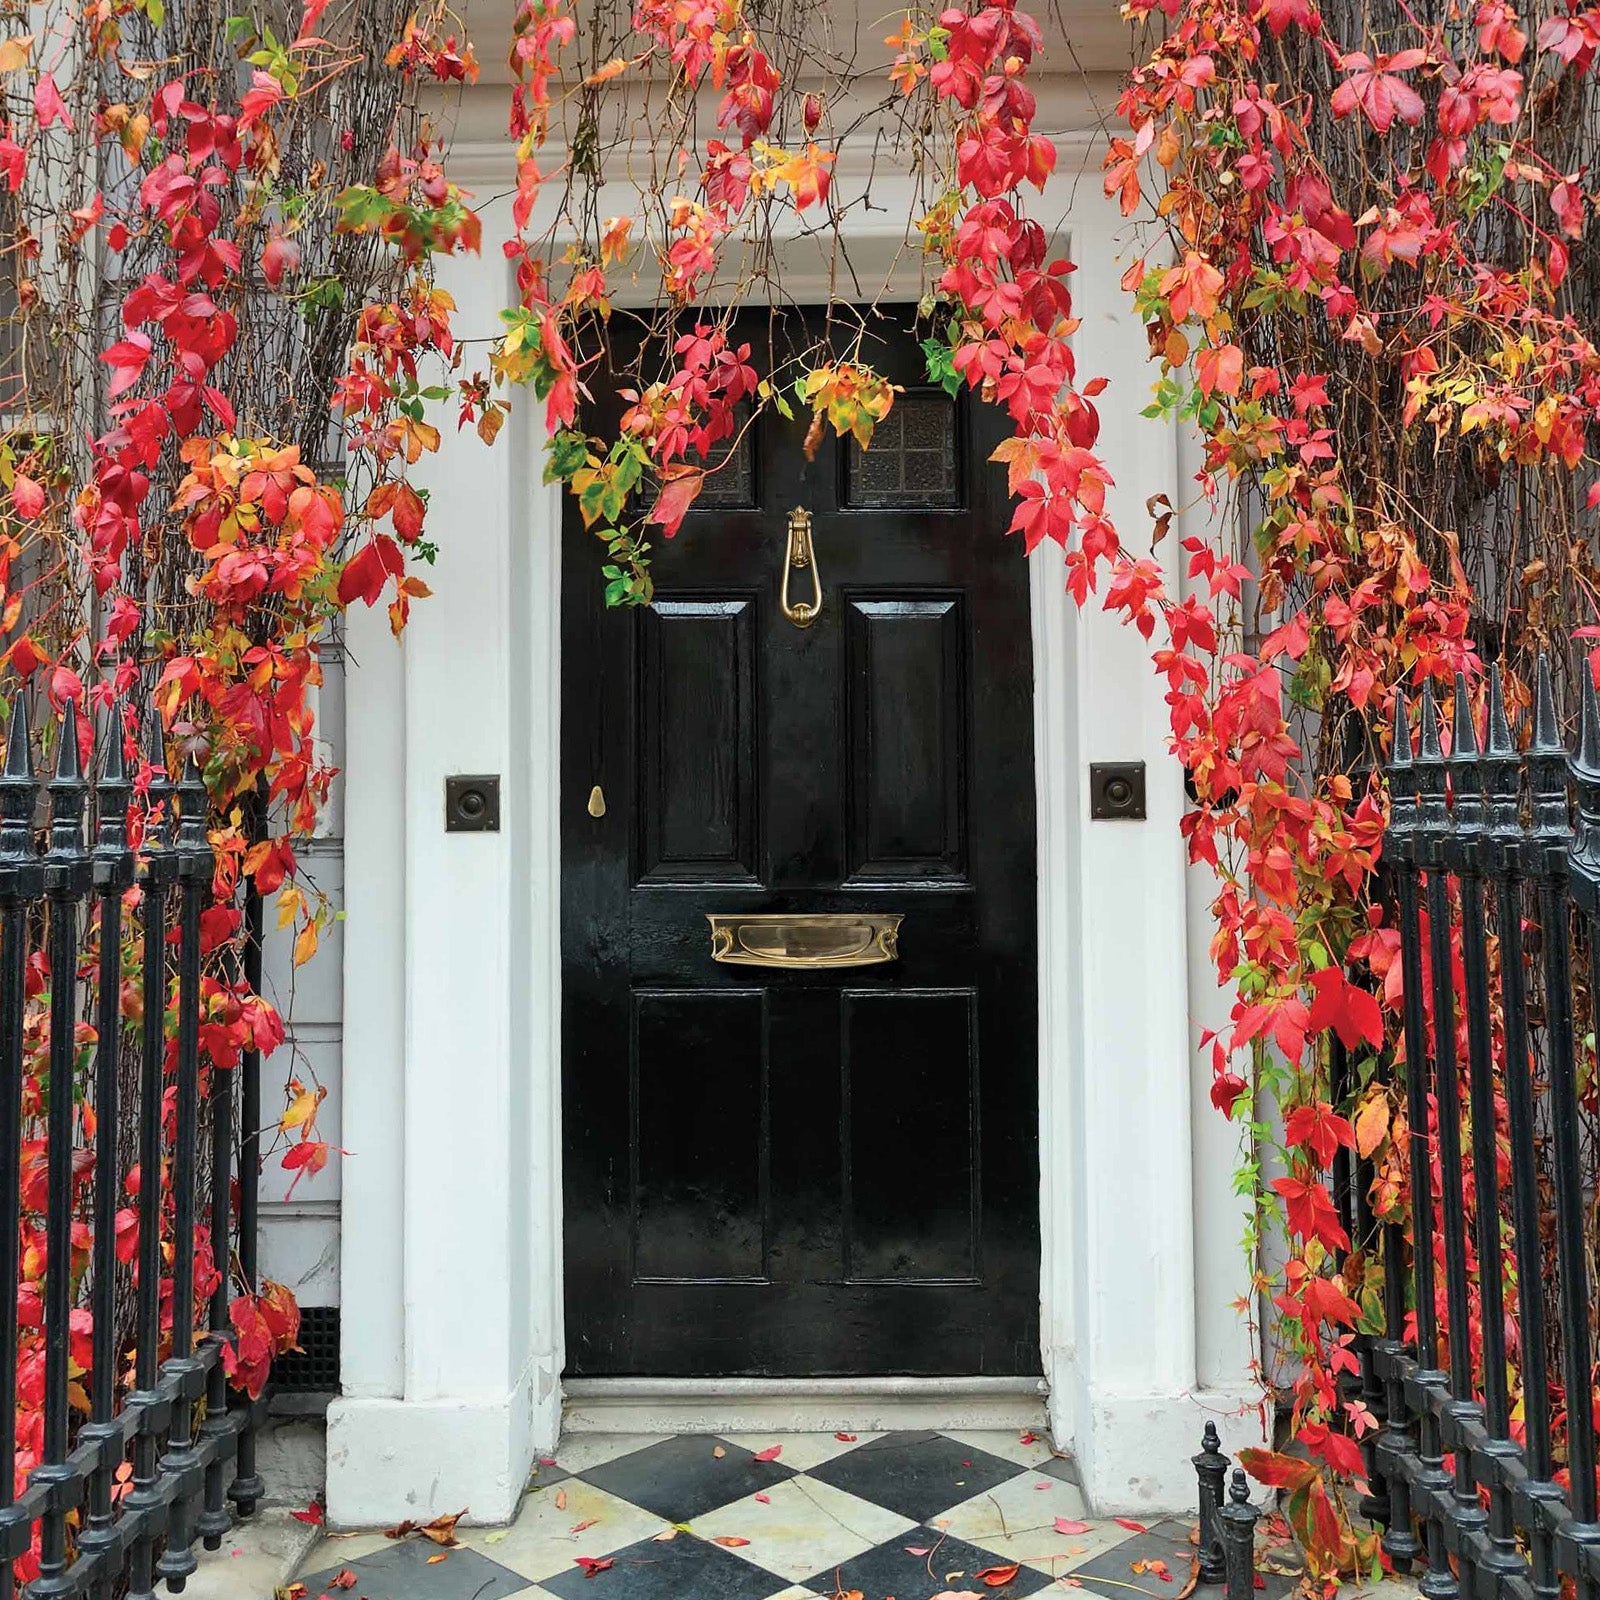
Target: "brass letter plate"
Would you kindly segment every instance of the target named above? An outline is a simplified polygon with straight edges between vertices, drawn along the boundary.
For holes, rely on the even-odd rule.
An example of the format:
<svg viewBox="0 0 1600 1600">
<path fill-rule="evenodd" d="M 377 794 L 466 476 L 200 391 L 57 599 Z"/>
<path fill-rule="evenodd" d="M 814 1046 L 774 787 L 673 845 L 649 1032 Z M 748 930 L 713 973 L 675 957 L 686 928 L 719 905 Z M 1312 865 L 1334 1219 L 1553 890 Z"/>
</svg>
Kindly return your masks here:
<svg viewBox="0 0 1600 1600">
<path fill-rule="evenodd" d="M 904 914 L 850 912 L 825 914 L 706 914 L 712 929 L 712 958 L 721 963 L 783 968 L 828 968 L 872 965 L 897 960 L 897 933 Z"/>
</svg>

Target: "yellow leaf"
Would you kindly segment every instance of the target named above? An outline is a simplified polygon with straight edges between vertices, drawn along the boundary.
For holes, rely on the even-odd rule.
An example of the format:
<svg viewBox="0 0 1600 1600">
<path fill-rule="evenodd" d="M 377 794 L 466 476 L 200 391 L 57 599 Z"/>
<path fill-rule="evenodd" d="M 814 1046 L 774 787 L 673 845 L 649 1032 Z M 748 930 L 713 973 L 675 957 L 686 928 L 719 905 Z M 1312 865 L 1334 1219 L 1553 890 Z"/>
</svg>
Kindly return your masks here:
<svg viewBox="0 0 1600 1600">
<path fill-rule="evenodd" d="M 1389 1106 L 1386 1096 L 1380 1091 L 1372 1094 L 1356 1113 L 1354 1124 L 1358 1154 L 1363 1158 L 1370 1157 L 1388 1133 L 1390 1118 Z"/>
<path fill-rule="evenodd" d="M 7 74 L 19 70 L 27 64 L 33 43 L 33 35 L 17 35 L 0 42 L 0 74 Z"/>
<path fill-rule="evenodd" d="M 295 940 L 293 951 L 293 964 L 297 967 L 304 964 L 316 953 L 319 941 L 318 927 L 316 921 L 308 921 Z"/>
<path fill-rule="evenodd" d="M 295 1096 L 279 1121 L 285 1131 L 298 1127 L 308 1126 L 314 1118 L 318 1107 L 326 1094 L 326 1088 L 319 1086 L 315 1091 L 306 1089 L 296 1080 L 290 1080 L 290 1088 Z"/>
</svg>

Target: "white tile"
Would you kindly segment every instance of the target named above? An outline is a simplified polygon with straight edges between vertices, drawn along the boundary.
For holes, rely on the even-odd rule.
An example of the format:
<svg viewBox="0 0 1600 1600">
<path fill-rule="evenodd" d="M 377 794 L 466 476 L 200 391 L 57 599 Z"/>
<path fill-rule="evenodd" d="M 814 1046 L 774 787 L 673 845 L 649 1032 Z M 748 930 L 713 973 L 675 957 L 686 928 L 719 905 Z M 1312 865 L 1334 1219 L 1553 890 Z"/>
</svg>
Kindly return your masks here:
<svg viewBox="0 0 1600 1600">
<path fill-rule="evenodd" d="M 1016 1430 L 992 1431 L 975 1430 L 948 1433 L 948 1437 L 1006 1460 L 1030 1467 L 1050 1461 L 1055 1454 L 1048 1433 L 1032 1433 L 1031 1442 L 1023 1443 L 1023 1434 Z"/>
<path fill-rule="evenodd" d="M 777 1446 L 782 1446 L 777 1461 L 799 1472 L 807 1472 L 820 1465 L 863 1444 L 882 1437 L 882 1433 L 864 1432 L 842 1441 L 834 1433 L 817 1433 L 731 1434 L 723 1436 L 731 1443 L 739 1445 L 755 1453 Z"/>
<path fill-rule="evenodd" d="M 910 1531 L 916 1525 L 904 1518 L 819 1481 L 800 1476 L 771 1485 L 764 1503 L 752 1495 L 694 1520 L 693 1533 L 706 1540 L 732 1536 L 750 1541 L 733 1552 L 766 1570 L 795 1581 L 846 1562 L 881 1543 Z"/>
<path fill-rule="evenodd" d="M 555 1454 L 557 1464 L 571 1473 L 579 1473 L 662 1441 L 668 1434 L 626 1434 L 574 1433 L 562 1436 Z"/>
<path fill-rule="evenodd" d="M 785 1589 L 778 1594 L 770 1597 L 769 1600 L 825 1600 L 825 1597 L 819 1595 L 814 1591 L 799 1587 L 791 1587 Z M 510 1600 L 522 1600 L 521 1595 L 510 1597 Z"/>
<path fill-rule="evenodd" d="M 934 1526 L 998 1554 L 1056 1574 L 1067 1572 L 1130 1536 L 1127 1530 L 1110 1521 L 1092 1521 L 1086 1516 L 1083 1496 L 1077 1486 L 1025 1473 L 952 1509 L 934 1521 Z M 1055 1527 L 1057 1519 L 1088 1523 L 1088 1532 L 1064 1534 Z"/>
<path fill-rule="evenodd" d="M 575 1479 L 569 1479 L 526 1496 L 516 1521 L 510 1528 L 463 1532 L 462 1542 L 512 1571 L 535 1581 L 549 1578 L 573 1566 L 578 1555 L 601 1557 L 662 1532 L 669 1526 L 660 1519 L 609 1494 Z"/>
</svg>

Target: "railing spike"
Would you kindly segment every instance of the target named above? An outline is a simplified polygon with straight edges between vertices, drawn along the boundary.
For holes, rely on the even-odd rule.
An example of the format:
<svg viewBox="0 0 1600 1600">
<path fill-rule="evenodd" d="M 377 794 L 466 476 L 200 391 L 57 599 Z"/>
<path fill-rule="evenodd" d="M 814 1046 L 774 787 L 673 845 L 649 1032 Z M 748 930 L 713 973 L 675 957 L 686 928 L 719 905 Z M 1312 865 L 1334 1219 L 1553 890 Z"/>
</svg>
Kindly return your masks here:
<svg viewBox="0 0 1600 1600">
<path fill-rule="evenodd" d="M 1418 757 L 1420 761 L 1438 760 L 1442 758 L 1438 713 L 1431 679 L 1425 679 L 1422 688 L 1420 711 L 1421 724 Z"/>
<path fill-rule="evenodd" d="M 1563 750 L 1556 713 L 1551 670 L 1548 655 L 1542 652 L 1538 658 L 1536 682 L 1534 729 L 1532 748 L 1541 753 Z"/>
<path fill-rule="evenodd" d="M 1503 673 L 1501 666 L 1497 661 L 1491 669 L 1489 686 L 1486 753 L 1495 757 L 1515 756 L 1515 746 L 1504 700 Z"/>
<path fill-rule="evenodd" d="M 54 783 L 76 784 L 82 781 L 84 773 L 77 733 L 78 719 L 75 699 L 65 700 L 54 779 Z"/>
<path fill-rule="evenodd" d="M 1452 754 L 1458 757 L 1476 756 L 1478 752 L 1476 731 L 1467 679 L 1463 670 L 1455 673 L 1452 739 Z"/>
<path fill-rule="evenodd" d="M 1394 697 L 1392 754 L 1390 767 L 1410 767 L 1413 760 L 1413 746 L 1409 720 L 1408 705 L 1404 689 L 1397 687 Z"/>
<path fill-rule="evenodd" d="M 1600 697 L 1596 691 L 1591 670 L 1586 660 L 1581 669 L 1581 733 L 1579 751 L 1574 764 L 1574 771 L 1579 776 L 1600 779 Z"/>
<path fill-rule="evenodd" d="M 3 776 L 7 779 L 24 781 L 31 785 L 35 778 L 31 753 L 31 733 L 26 690 L 19 686 L 13 703 Z"/>
</svg>

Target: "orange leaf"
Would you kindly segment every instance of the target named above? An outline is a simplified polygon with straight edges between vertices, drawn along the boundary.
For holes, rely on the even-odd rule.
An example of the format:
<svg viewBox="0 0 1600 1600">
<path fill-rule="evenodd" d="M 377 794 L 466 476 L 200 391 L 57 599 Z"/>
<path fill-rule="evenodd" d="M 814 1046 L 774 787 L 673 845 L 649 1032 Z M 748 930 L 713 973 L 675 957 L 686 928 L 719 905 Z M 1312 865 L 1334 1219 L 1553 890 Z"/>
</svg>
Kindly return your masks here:
<svg viewBox="0 0 1600 1600">
<path fill-rule="evenodd" d="M 976 1572 L 974 1576 L 990 1588 L 1000 1588 L 1012 1582 L 1017 1576 L 1020 1569 L 1018 1564 L 1013 1563 L 1008 1565 L 989 1567 Z"/>
<path fill-rule="evenodd" d="M 736 1536 L 717 1536 L 710 1542 L 726 1548 L 739 1548 L 747 1546 L 750 1542 L 747 1538 Z"/>
</svg>

